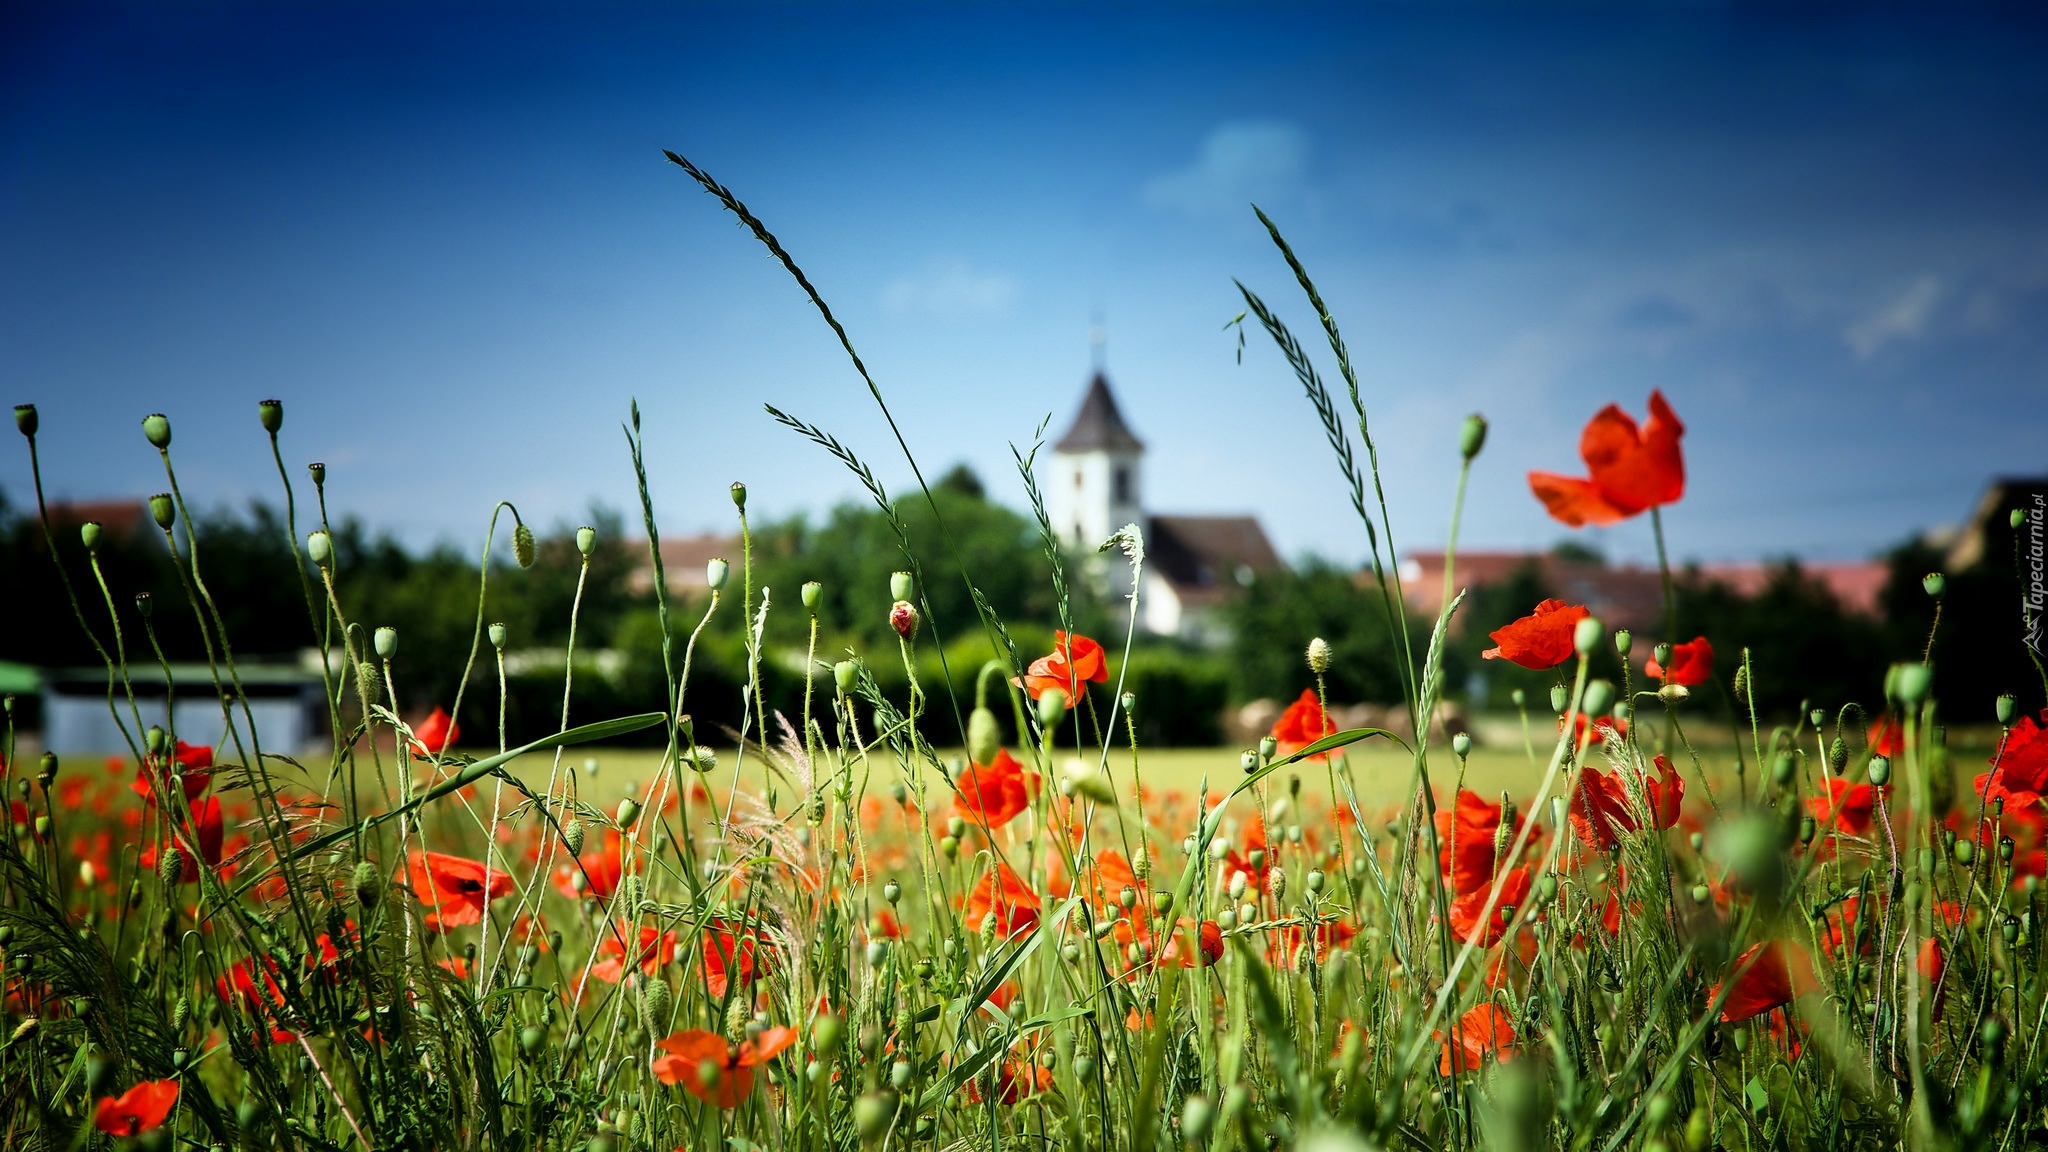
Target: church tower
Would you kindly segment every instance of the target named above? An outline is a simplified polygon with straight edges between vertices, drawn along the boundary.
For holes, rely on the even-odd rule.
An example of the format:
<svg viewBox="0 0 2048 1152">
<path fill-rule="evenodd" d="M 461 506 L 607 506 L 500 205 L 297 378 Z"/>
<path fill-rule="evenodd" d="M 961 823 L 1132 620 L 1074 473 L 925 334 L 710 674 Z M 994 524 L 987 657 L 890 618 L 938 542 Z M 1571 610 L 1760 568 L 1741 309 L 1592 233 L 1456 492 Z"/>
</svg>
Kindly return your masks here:
<svg viewBox="0 0 2048 1152">
<path fill-rule="evenodd" d="M 1129 430 L 1110 391 L 1105 373 L 1097 368 L 1071 426 L 1054 445 L 1052 471 L 1046 487 L 1047 503 L 1053 529 L 1069 547 L 1090 553 L 1116 531 L 1133 522 L 1144 526 L 1141 474 L 1143 443 Z"/>
</svg>

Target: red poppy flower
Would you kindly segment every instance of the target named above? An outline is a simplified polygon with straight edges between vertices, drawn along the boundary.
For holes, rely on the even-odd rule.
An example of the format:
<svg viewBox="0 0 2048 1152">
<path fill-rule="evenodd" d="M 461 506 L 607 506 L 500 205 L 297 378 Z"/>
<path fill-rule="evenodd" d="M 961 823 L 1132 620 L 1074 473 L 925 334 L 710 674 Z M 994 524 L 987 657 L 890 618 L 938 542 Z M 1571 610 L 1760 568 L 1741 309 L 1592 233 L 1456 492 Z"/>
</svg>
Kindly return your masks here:
<svg viewBox="0 0 2048 1152">
<path fill-rule="evenodd" d="M 1555 599 L 1546 599 L 1537 605 L 1533 613 L 1488 634 L 1497 646 L 1482 653 L 1485 659 L 1504 659 L 1533 670 L 1549 670 L 1573 657 L 1576 651 L 1574 641 L 1577 622 L 1590 614 L 1587 608 Z"/>
<path fill-rule="evenodd" d="M 1527 868 L 1519 867 L 1510 871 L 1491 884 L 1462 895 L 1450 905 L 1451 926 L 1459 937 L 1483 948 L 1490 948 L 1501 940 L 1513 915 L 1511 910 L 1526 905 L 1531 886 L 1531 877 Z"/>
<path fill-rule="evenodd" d="M 955 808 L 972 823 L 992 830 L 1003 826 L 1027 809 L 1037 790 L 1039 778 L 1037 773 L 1027 771 L 1006 749 L 999 749 L 991 765 L 970 764 L 954 782 L 957 790 Z"/>
<path fill-rule="evenodd" d="M 1078 699 L 1083 683 L 1106 682 L 1108 675 L 1105 653 L 1100 644 L 1088 637 L 1056 630 L 1054 652 L 1031 663 L 1023 677 L 1012 679 L 1037 700 L 1048 689 L 1057 688 L 1065 693 L 1070 701 Z"/>
<path fill-rule="evenodd" d="M 210 797 L 192 804 L 194 824 L 187 829 L 187 835 L 195 842 L 207 866 L 218 867 L 222 859 L 224 832 L 221 804 L 218 798 Z M 196 883 L 199 878 L 199 860 L 194 859 L 189 842 L 173 841 L 179 843 L 181 868 L 180 883 Z M 144 869 L 156 869 L 158 858 L 158 846 L 153 844 L 143 848 L 138 861 Z"/>
<path fill-rule="evenodd" d="M 1142 900 L 1144 886 L 1138 881 L 1133 868 L 1122 854 L 1114 849 L 1104 849 L 1095 854 L 1089 888 L 1092 901 L 1098 908 L 1107 909 L 1118 903 L 1124 889 L 1128 887 L 1138 891 Z"/>
<path fill-rule="evenodd" d="M 1795 997 L 1814 985 L 1806 957 L 1774 940 L 1753 945 L 1738 957 L 1731 970 L 1737 974 L 1720 1018 L 1724 1022 L 1735 1023 L 1747 1020 L 1792 1002 Z M 1717 983 L 1710 993 L 1710 999 L 1720 996 L 1723 984 Z"/>
<path fill-rule="evenodd" d="M 1657 775 L 1642 774 L 1638 777 L 1648 811 L 1640 813 L 1631 802 L 1619 769 L 1612 776 L 1591 768 L 1582 769 L 1578 789 L 1572 800 L 1570 819 L 1581 841 L 1594 851 L 1610 851 L 1619 844 L 1619 834 L 1646 828 L 1643 816 L 1648 816 L 1648 827 L 1665 831 L 1677 824 L 1683 797 L 1683 782 L 1667 758 L 1659 754 L 1653 761 Z"/>
<path fill-rule="evenodd" d="M 1830 795 L 1826 797 L 1810 797 L 1805 801 L 1809 811 L 1823 829 L 1831 828 L 1855 836 L 1867 836 L 1874 824 L 1874 811 L 1878 790 L 1868 783 L 1853 783 L 1838 776 L 1825 781 Z"/>
<path fill-rule="evenodd" d="M 2003 799 L 2009 816 L 2017 811 L 2038 812 L 2043 797 L 2048 794 L 2048 724 L 2048 710 L 2044 710 L 2040 719 L 2032 716 L 2024 717 L 2012 726 L 2002 749 L 1994 754 L 1994 771 L 1975 777 L 1976 790 L 1987 802 Z"/>
<path fill-rule="evenodd" d="M 1664 669 L 1653 656 L 1645 662 L 1645 675 L 1651 679 L 1687 687 L 1691 687 L 1708 682 L 1712 677 L 1713 650 L 1706 638 L 1702 636 L 1691 641 L 1672 646 L 1670 666 Z"/>
<path fill-rule="evenodd" d="M 606 829 L 602 847 L 556 867 L 555 886 L 563 896 L 573 901 L 587 895 L 600 901 L 608 901 L 615 892 L 624 874 L 622 859 L 622 839 L 617 829 Z M 580 892 L 576 886 L 579 878 L 584 886 Z"/>
<path fill-rule="evenodd" d="M 765 953 L 768 947 L 758 930 L 734 927 L 715 920 L 702 937 L 702 963 L 705 969 L 707 989 L 712 998 L 726 998 L 731 983 L 736 980 L 742 985 L 751 984 L 757 973 L 757 966 L 766 959 Z"/>
<path fill-rule="evenodd" d="M 1274 863 L 1274 849 L 1269 846 L 1262 817 L 1255 814 L 1245 827 L 1241 837 L 1243 848 L 1242 854 L 1235 848 L 1227 850 L 1225 876 L 1233 872 L 1244 872 L 1247 876 L 1247 883 L 1253 890 L 1263 892 L 1266 888 L 1269 873 Z M 1253 864 L 1251 854 L 1255 851 L 1260 852 L 1259 863 Z"/>
<path fill-rule="evenodd" d="M 725 1110 L 736 1107 L 751 1093 L 756 1068 L 765 1064 L 796 1041 L 796 1031 L 780 1025 L 763 1031 L 736 1045 L 716 1033 L 698 1029 L 677 1032 L 655 1043 L 664 1054 L 654 1058 L 651 1066 L 656 1078 L 666 1085 L 683 1085 L 690 1093 Z"/>
<path fill-rule="evenodd" d="M 677 933 L 673 930 L 662 932 L 651 926 L 640 926 L 637 932 L 638 946 L 633 962 L 647 975 L 655 975 L 662 966 L 674 960 L 677 953 Z M 618 984 L 627 971 L 626 946 L 622 938 L 633 933 L 633 925 L 624 922 L 616 932 L 606 932 L 599 948 L 600 960 L 591 967 L 591 975 L 608 983 Z"/>
<path fill-rule="evenodd" d="M 480 923 L 488 902 L 509 894 L 513 886 L 512 878 L 503 868 L 489 868 L 479 861 L 433 852 L 414 854 L 410 863 L 410 879 L 415 898 L 428 908 L 427 923 L 430 928 L 439 929 Z"/>
<path fill-rule="evenodd" d="M 995 1097 L 998 1103 L 1009 1105 L 1015 1104 L 1036 1092 L 1050 1091 L 1054 1083 L 1053 1072 L 1028 1058 L 1004 1060 L 995 1072 Z M 975 1077 L 966 1084 L 966 1093 L 971 1103 L 979 1104 L 984 1100 L 979 1083 L 980 1077 Z"/>
<path fill-rule="evenodd" d="M 1895 717 L 1885 716 L 1873 721 L 1868 728 L 1866 734 L 1869 752 L 1895 760 L 1904 750 L 1904 735 L 1902 723 Z"/>
<path fill-rule="evenodd" d="M 1528 478 L 1533 491 L 1554 518 L 1572 527 L 1617 522 L 1657 506 L 1675 502 L 1684 494 L 1685 474 L 1679 441 L 1685 429 L 1658 390 L 1649 397 L 1649 418 L 1640 426 L 1617 405 L 1609 405 L 1594 416 L 1581 434 L 1580 453 L 1590 472 L 1590 478 L 1575 478 L 1544 472 L 1530 472 Z"/>
<path fill-rule="evenodd" d="M 1576 747 L 1582 752 L 1594 741 L 1604 742 L 1625 739 L 1628 729 L 1627 721 L 1609 716 L 1591 717 L 1579 712 L 1572 712 L 1558 721 L 1558 729 L 1561 733 L 1568 721 L 1575 734 Z"/>
<path fill-rule="evenodd" d="M 1460 1059 L 1454 1067 L 1450 1043 L 1443 1044 L 1439 1068 L 1440 1075 L 1449 1076 L 1456 1071 L 1471 1071 L 1481 1067 L 1490 1051 L 1498 1062 L 1506 1062 L 1515 1052 L 1516 1037 L 1511 1017 L 1489 999 L 1463 1015 L 1457 1027 L 1457 1040 Z M 1444 1039 L 1442 1031 L 1433 1034 L 1440 1041 Z"/>
<path fill-rule="evenodd" d="M 1032 931 L 1038 924 L 1040 898 L 1019 875 L 1005 863 L 998 862 L 996 869 L 983 875 L 966 900 L 966 919 L 971 928 L 979 929 L 987 918 L 993 916 L 998 935 L 1005 938 Z"/>
<path fill-rule="evenodd" d="M 1337 731 L 1315 690 L 1305 688 L 1299 698 L 1288 706 L 1275 723 L 1270 733 L 1277 742 L 1277 751 L 1280 756 L 1287 756 Z M 1327 752 L 1308 757 L 1309 761 L 1328 762 L 1331 754 Z"/>
<path fill-rule="evenodd" d="M 1860 921 L 1861 897 L 1851 896 L 1843 900 L 1837 912 L 1824 918 L 1824 925 L 1820 940 L 1824 954 L 1832 957 L 1851 941 L 1857 942 L 1857 954 L 1870 954 L 1875 944 L 1875 931 Z"/>
<path fill-rule="evenodd" d="M 413 728 L 412 750 L 415 755 L 423 757 L 443 753 L 460 735 L 460 728 L 443 708 L 436 707 L 427 719 Z"/>
<path fill-rule="evenodd" d="M 1922 942 L 1916 957 L 1916 967 L 1925 982 L 1931 985 L 1939 983 L 1946 969 L 1945 953 L 1937 937 L 1930 936 Z"/>
<path fill-rule="evenodd" d="M 1274 958 L 1274 963 L 1294 968 L 1301 949 L 1305 943 L 1312 943 L 1317 961 L 1325 961 L 1332 949 L 1345 947 L 1358 933 L 1358 929 L 1350 923 L 1338 918 L 1319 920 L 1311 931 L 1298 924 L 1289 924 L 1278 929 L 1281 954 Z"/>
<path fill-rule="evenodd" d="M 194 799 L 204 792 L 210 782 L 215 750 L 210 746 L 192 745 L 180 740 L 175 742 L 171 758 L 181 770 L 179 778 L 188 800 Z M 167 764 L 156 757 L 147 757 L 138 770 L 131 787 L 136 794 L 145 798 L 152 805 L 156 803 L 157 792 L 152 784 L 153 777 L 168 788 L 172 780 Z"/>
<path fill-rule="evenodd" d="M 102 1133 L 119 1136 L 130 1137 L 154 1130 L 161 1126 L 175 1105 L 181 1087 L 176 1079 L 140 1082 L 119 1096 L 102 1097 L 97 1104 L 94 1120 L 95 1127 Z"/>
<path fill-rule="evenodd" d="M 1495 858 L 1504 808 L 1469 790 L 1460 790 L 1454 811 L 1440 810 L 1435 814 L 1440 851 L 1440 867 L 1450 882 L 1452 893 L 1461 896 L 1485 888 L 1498 870 L 1500 862 Z M 1519 815 L 1509 829 L 1510 838 L 1520 829 Z"/>
</svg>

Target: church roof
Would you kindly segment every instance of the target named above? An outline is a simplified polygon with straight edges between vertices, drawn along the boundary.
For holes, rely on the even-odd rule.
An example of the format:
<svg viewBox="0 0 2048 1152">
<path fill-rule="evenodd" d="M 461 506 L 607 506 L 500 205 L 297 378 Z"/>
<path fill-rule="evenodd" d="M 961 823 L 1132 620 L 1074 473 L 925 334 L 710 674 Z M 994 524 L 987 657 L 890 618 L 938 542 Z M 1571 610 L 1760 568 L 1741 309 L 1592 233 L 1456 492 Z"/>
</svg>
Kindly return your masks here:
<svg viewBox="0 0 2048 1152">
<path fill-rule="evenodd" d="M 1127 426 L 1109 389 L 1105 375 L 1099 371 L 1093 377 L 1078 412 L 1068 430 L 1054 445 L 1055 452 L 1072 453 L 1095 451 L 1143 451 L 1143 445 Z"/>
<path fill-rule="evenodd" d="M 1146 542 L 1147 562 L 1176 589 L 1184 601 L 1221 598 L 1231 589 L 1249 582 L 1249 578 L 1278 570 L 1284 565 L 1254 516 L 1152 516 Z"/>
</svg>

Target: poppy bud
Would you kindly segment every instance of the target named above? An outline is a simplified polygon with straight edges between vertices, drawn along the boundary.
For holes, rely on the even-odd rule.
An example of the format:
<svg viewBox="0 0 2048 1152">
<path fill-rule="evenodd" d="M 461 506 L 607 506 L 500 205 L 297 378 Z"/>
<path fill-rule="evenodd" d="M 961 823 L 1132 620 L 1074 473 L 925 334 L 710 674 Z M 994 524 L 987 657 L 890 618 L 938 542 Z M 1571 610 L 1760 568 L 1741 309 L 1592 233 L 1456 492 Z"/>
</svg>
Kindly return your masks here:
<svg viewBox="0 0 2048 1152">
<path fill-rule="evenodd" d="M 88 552 L 96 551 L 102 537 L 102 525 L 96 521 L 88 521 L 80 526 L 80 536 L 81 542 Z"/>
<path fill-rule="evenodd" d="M 152 518 L 161 529 L 169 531 L 176 522 L 176 509 L 172 496 L 166 492 L 149 496 L 147 503 Z"/>
<path fill-rule="evenodd" d="M 1961 864 L 1968 865 L 1974 861 L 1974 846 L 1972 842 L 1967 840 L 1957 840 L 1953 846 L 1953 854 L 1956 861 Z"/>
<path fill-rule="evenodd" d="M 1674 704 L 1682 702 L 1689 698 L 1689 689 L 1682 685 L 1676 684 L 1667 684 L 1658 689 L 1657 695 L 1660 701 L 1667 704 Z"/>
<path fill-rule="evenodd" d="M 398 634 L 396 628 L 389 626 L 380 626 L 373 632 L 373 643 L 376 653 L 380 659 L 389 660 L 395 657 L 398 646 Z"/>
<path fill-rule="evenodd" d="M 1749 703 L 1749 670 L 1746 663 L 1736 669 L 1733 680 L 1733 694 L 1740 702 Z"/>
<path fill-rule="evenodd" d="M 183 856 L 179 847 L 175 844 L 166 845 L 159 856 L 157 874 L 161 883 L 168 887 L 178 885 L 183 880 Z"/>
<path fill-rule="evenodd" d="M 1928 572 L 1922 579 L 1923 589 L 1930 598 L 1939 599 L 1945 594 L 1945 575 L 1940 572 Z"/>
<path fill-rule="evenodd" d="M 503 652 L 507 638 L 507 626 L 502 622 L 493 622 L 487 629 L 487 634 L 494 649 L 499 652 Z"/>
<path fill-rule="evenodd" d="M 956 815 L 949 818 L 946 825 L 947 834 L 957 839 L 964 836 L 967 828 L 966 820 Z"/>
<path fill-rule="evenodd" d="M 1236 871 L 1231 874 L 1227 887 L 1228 893 L 1231 899 L 1237 900 L 1241 899 L 1248 885 L 1248 874 L 1242 871 Z"/>
<path fill-rule="evenodd" d="M 939 848 L 942 854 L 950 861 L 957 857 L 959 842 L 957 838 L 952 836 L 946 836 L 939 841 Z"/>
<path fill-rule="evenodd" d="M 161 726 L 151 725 L 145 732 L 145 747 L 148 754 L 152 756 L 159 756 L 163 753 L 167 740 L 167 734 Z"/>
<path fill-rule="evenodd" d="M 2011 724 L 2016 711 L 2016 699 L 2012 694 L 2008 693 L 1998 696 L 1995 703 L 1995 713 L 1998 723 L 2002 726 L 2007 726 Z"/>
<path fill-rule="evenodd" d="M 822 584 L 817 581 L 808 581 L 801 586 L 801 601 L 805 609 L 813 615 L 816 615 L 822 599 Z"/>
<path fill-rule="evenodd" d="M 1594 716 L 1604 714 L 1613 703 L 1614 695 L 1614 687 L 1610 682 L 1603 679 L 1596 679 L 1587 684 L 1583 699 L 1584 709 L 1587 715 Z"/>
<path fill-rule="evenodd" d="M 672 992 L 665 980 L 648 978 L 641 989 L 640 1002 L 640 1015 L 642 1023 L 650 1034 L 660 1035 L 666 1033 L 670 1019 L 670 1010 L 672 1003 Z"/>
<path fill-rule="evenodd" d="M 896 571 L 891 574 L 889 583 L 892 599 L 898 601 L 907 601 L 912 599 L 914 591 L 914 581 L 910 573 L 905 571 Z"/>
<path fill-rule="evenodd" d="M 833 675 L 836 687 L 841 696 L 850 693 L 857 684 L 859 668 L 856 660 L 848 659 L 833 664 Z"/>
<path fill-rule="evenodd" d="M 307 538 L 307 551 L 309 559 L 317 566 L 324 568 L 328 566 L 332 559 L 332 541 L 328 532 L 321 530 L 310 533 Z"/>
<path fill-rule="evenodd" d="M 1285 872 L 1276 868 L 1268 874 L 1267 887 L 1276 901 L 1284 899 L 1287 884 Z"/>
<path fill-rule="evenodd" d="M 1552 686 L 1550 690 L 1550 700 L 1552 711 L 1562 714 L 1569 702 L 1569 689 L 1564 685 L 1558 684 Z"/>
<path fill-rule="evenodd" d="M 1558 888 L 1558 882 L 1554 873 L 1546 872 L 1539 877 L 1536 887 L 1536 892 L 1540 903 L 1546 904 L 1555 899 Z"/>
<path fill-rule="evenodd" d="M 1598 617 L 1588 615 L 1580 619 L 1575 626 L 1574 635 L 1574 647 L 1581 656 L 1589 656 L 1597 645 L 1605 627 Z"/>
<path fill-rule="evenodd" d="M 971 762 L 980 765 L 992 765 L 1001 749 L 1001 730 L 994 712 L 986 707 L 977 707 L 970 714 L 967 729 L 967 749 Z"/>
<path fill-rule="evenodd" d="M 1872 784 L 1881 787 L 1888 781 L 1890 765 L 1888 758 L 1881 756 L 1872 756 L 1868 766 L 1868 774 Z"/>
<path fill-rule="evenodd" d="M 372 661 L 364 660 L 359 662 L 356 668 L 357 689 L 360 697 L 367 704 L 374 703 L 381 698 L 381 683 L 376 665 Z"/>
<path fill-rule="evenodd" d="M 1112 804 L 1115 800 L 1114 791 L 1105 773 L 1076 761 L 1068 764 L 1068 771 L 1062 782 L 1065 790 L 1070 790 L 1069 794 L 1077 795 L 1100 804 Z"/>
<path fill-rule="evenodd" d="M 1475 413 L 1465 418 L 1460 431 L 1459 449 L 1463 460 L 1469 461 L 1475 458 L 1482 449 L 1487 436 L 1488 424 L 1482 415 Z"/>
<path fill-rule="evenodd" d="M 1205 1141 L 1214 1117 L 1214 1107 L 1206 1097 L 1198 1094 L 1191 1094 L 1184 1100 L 1182 1119 L 1182 1133 L 1190 1145 L 1198 1145 Z"/>
<path fill-rule="evenodd" d="M 266 432 L 274 435 L 281 429 L 283 414 L 281 402 L 275 399 L 259 400 L 259 422 Z"/>
<path fill-rule="evenodd" d="M 1737 882 L 1748 891 L 1761 894 L 1775 894 L 1784 876 L 1785 861 L 1780 848 L 1779 832 L 1768 815 L 1753 810 L 1722 823 L 1714 830 L 1712 847 L 1715 854 L 1728 868 Z"/>
<path fill-rule="evenodd" d="M 1039 699 L 1037 710 L 1039 720 L 1042 727 L 1048 729 L 1057 728 L 1066 713 L 1068 701 L 1064 691 L 1057 688 L 1047 688 Z"/>
<path fill-rule="evenodd" d="M 1307 663 L 1312 672 L 1319 676 L 1326 672 L 1331 661 L 1332 649 L 1328 642 L 1321 637 L 1314 637 L 1308 644 L 1306 654 Z"/>
<path fill-rule="evenodd" d="M 1796 760 L 1792 754 L 1781 752 L 1774 759 L 1772 772 L 1774 781 L 1781 786 L 1790 782 L 1796 769 Z"/>
<path fill-rule="evenodd" d="M 1922 663 L 1906 663 L 1897 666 L 1897 675 L 1895 685 L 1896 696 L 1902 702 L 1910 706 L 1919 704 L 1926 698 L 1931 687 L 1932 666 Z"/>
<path fill-rule="evenodd" d="M 2027 522 L 2027 512 L 2019 508 L 2013 508 L 2009 514 L 2009 524 L 2011 528 L 2017 529 Z"/>
<path fill-rule="evenodd" d="M 143 418 L 142 427 L 146 438 L 151 445 L 161 450 L 167 449 L 171 439 L 171 428 L 166 416 L 160 413 L 155 413 Z"/>
<path fill-rule="evenodd" d="M 747 491 L 745 483 L 735 481 L 730 486 L 730 492 L 731 498 L 737 509 L 744 515 L 746 505 Z"/>
<path fill-rule="evenodd" d="M 531 568 L 537 557 L 536 544 L 533 532 L 523 521 L 517 521 L 514 527 L 512 539 L 515 560 L 521 568 Z"/>
<path fill-rule="evenodd" d="M 1451 746 L 1454 753 L 1460 760 L 1466 759 L 1469 755 L 1472 745 L 1472 739 L 1468 732 L 1458 732 L 1451 738 Z"/>
<path fill-rule="evenodd" d="M 34 404 L 21 404 L 14 407 L 14 414 L 18 430 L 27 438 L 33 439 L 39 428 L 39 416 Z"/>
<path fill-rule="evenodd" d="M 894 1094 L 887 1092 L 870 1092 L 859 1097 L 855 1102 L 853 1111 L 856 1129 L 863 1140 L 873 1140 L 881 1136 L 887 1129 L 895 1115 L 897 1104 Z"/>
<path fill-rule="evenodd" d="M 892 607 L 889 616 L 890 627 L 905 641 L 913 640 L 920 624 L 920 615 L 917 608 L 906 600 L 898 599 Z"/>
</svg>

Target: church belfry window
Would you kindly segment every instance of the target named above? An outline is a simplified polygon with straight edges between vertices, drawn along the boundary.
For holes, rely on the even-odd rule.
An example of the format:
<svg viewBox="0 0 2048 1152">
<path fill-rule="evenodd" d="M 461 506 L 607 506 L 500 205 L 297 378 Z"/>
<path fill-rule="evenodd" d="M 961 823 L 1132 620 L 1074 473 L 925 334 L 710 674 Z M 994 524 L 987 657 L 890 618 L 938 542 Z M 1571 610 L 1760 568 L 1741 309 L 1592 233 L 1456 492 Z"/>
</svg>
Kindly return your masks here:
<svg viewBox="0 0 2048 1152">
<path fill-rule="evenodd" d="M 1113 495 L 1116 502 L 1127 503 L 1131 501 L 1130 469 L 1125 466 L 1117 466 L 1113 474 Z"/>
</svg>

